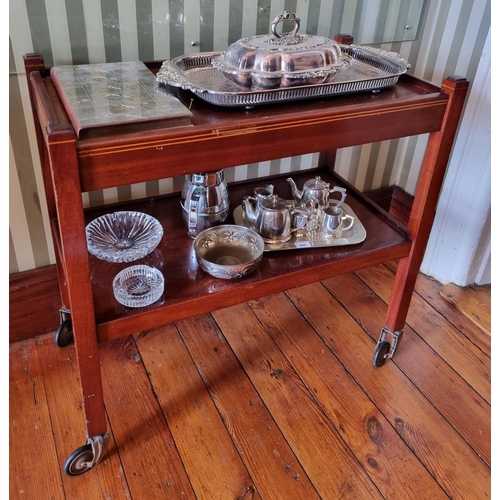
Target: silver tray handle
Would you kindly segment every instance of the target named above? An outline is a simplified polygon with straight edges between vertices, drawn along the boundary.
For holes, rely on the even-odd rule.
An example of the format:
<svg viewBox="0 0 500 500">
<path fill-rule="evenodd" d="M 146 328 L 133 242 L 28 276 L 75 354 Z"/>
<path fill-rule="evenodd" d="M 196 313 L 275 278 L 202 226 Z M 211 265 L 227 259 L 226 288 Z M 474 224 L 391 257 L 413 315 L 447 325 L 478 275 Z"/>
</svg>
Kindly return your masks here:
<svg viewBox="0 0 500 500">
<path fill-rule="evenodd" d="M 188 77 L 181 73 L 178 69 L 174 67 L 170 60 L 165 60 L 162 65 L 158 73 L 156 78 L 157 82 L 164 84 L 182 88 L 184 90 L 188 90 L 193 91 L 196 87 L 193 86 Z"/>
<path fill-rule="evenodd" d="M 394 61 L 408 70 L 411 66 L 407 61 L 396 52 L 390 52 L 376 47 L 368 46 L 360 46 L 362 50 L 390 59 Z M 354 44 L 352 47 L 356 47 Z"/>
</svg>

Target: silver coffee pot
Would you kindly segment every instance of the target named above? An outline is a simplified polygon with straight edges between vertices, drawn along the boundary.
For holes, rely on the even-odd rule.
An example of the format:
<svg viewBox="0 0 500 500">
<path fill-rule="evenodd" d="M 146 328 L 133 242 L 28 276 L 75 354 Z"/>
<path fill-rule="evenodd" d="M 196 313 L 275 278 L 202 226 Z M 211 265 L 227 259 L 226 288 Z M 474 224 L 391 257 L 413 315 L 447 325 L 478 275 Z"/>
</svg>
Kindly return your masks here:
<svg viewBox="0 0 500 500">
<path fill-rule="evenodd" d="M 340 206 L 344 201 L 346 196 L 346 192 L 345 188 L 335 186 L 330 189 L 330 184 L 324 181 L 318 176 L 316 177 L 305 182 L 302 191 L 298 189 L 293 179 L 289 178 L 286 179 L 289 183 L 292 189 L 292 193 L 294 198 L 297 203 L 301 203 L 305 205 L 311 204 L 315 208 L 319 207 L 323 209 L 329 205 L 330 201 L 330 194 L 338 191 L 341 195 L 341 199 L 337 201 L 336 206 Z"/>
<path fill-rule="evenodd" d="M 187 232 L 190 237 L 194 238 L 203 230 L 226 221 L 229 211 L 229 199 L 227 187 L 224 176 L 224 169 L 221 170 L 203 173 L 194 173 L 187 176 L 181 194 L 181 204 L 183 221 L 187 228 Z"/>
</svg>

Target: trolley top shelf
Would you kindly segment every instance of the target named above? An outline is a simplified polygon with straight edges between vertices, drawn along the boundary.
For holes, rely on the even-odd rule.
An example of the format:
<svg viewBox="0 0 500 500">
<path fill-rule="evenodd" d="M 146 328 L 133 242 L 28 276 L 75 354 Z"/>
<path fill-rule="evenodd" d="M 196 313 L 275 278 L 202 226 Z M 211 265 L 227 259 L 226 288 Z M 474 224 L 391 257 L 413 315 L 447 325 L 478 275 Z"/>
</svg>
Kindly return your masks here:
<svg viewBox="0 0 500 500">
<path fill-rule="evenodd" d="M 31 72 L 36 109 L 47 141 L 61 140 L 63 129 L 67 131 L 66 140 L 75 140 L 80 172 L 81 188 L 83 192 L 186 174 L 198 170 L 208 171 L 243 164 L 350 146 L 437 131 L 441 126 L 449 96 L 438 87 L 408 75 L 402 75 L 396 84 L 377 93 L 367 92 L 278 104 L 263 105 L 251 109 L 222 107 L 209 104 L 188 92 L 174 87 L 169 90 L 193 112 L 191 125 L 175 127 L 158 127 L 151 123 L 145 123 L 97 128 L 81 132 L 79 140 L 75 135 L 57 90 L 47 72 Z M 151 63 L 150 67 L 154 73 L 160 63 Z"/>
</svg>

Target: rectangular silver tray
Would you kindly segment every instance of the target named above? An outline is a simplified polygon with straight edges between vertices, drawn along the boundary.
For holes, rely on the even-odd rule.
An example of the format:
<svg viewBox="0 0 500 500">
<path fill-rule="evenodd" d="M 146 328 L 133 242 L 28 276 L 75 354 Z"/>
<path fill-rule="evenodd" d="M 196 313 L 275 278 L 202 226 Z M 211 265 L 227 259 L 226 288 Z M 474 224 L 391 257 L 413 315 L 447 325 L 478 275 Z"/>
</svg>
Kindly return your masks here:
<svg viewBox="0 0 500 500">
<path fill-rule="evenodd" d="M 312 236 L 298 236 L 294 233 L 289 241 L 282 243 L 265 243 L 264 251 L 292 250 L 312 248 L 325 247 L 354 245 L 363 242 L 366 238 L 366 231 L 364 227 L 349 205 L 343 202 L 342 207 L 346 214 L 350 215 L 355 218 L 354 224 L 352 228 L 343 232 L 342 238 L 327 237 L 320 234 Z M 244 216 L 243 209 L 240 204 L 233 212 L 234 221 L 236 225 L 247 226 Z M 292 200 L 289 204 L 293 204 Z"/>
<path fill-rule="evenodd" d="M 407 71 L 408 63 L 395 52 L 389 52 L 373 47 L 360 47 L 353 45 L 340 45 L 342 52 L 348 56 L 350 61 L 347 67 L 339 71 L 333 82 L 303 86 L 272 89 L 244 89 L 227 79 L 221 71 L 212 67 L 212 59 L 222 52 L 210 52 L 187 55 L 164 61 L 156 77 L 158 83 L 188 90 L 205 101 L 215 105 L 231 107 L 252 107 L 258 105 L 316 98 L 357 92 L 376 91 L 394 85 L 398 80 L 399 76 Z"/>
</svg>

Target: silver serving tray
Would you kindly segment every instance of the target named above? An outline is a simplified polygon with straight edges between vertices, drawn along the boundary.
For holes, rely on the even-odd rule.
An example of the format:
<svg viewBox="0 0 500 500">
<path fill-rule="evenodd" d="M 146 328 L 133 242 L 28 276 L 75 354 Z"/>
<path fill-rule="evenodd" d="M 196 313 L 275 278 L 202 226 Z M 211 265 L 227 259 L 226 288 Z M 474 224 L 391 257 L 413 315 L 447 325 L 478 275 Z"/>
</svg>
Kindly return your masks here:
<svg viewBox="0 0 500 500">
<path fill-rule="evenodd" d="M 293 232 L 291 239 L 283 243 L 265 243 L 264 252 L 271 251 L 292 250 L 312 248 L 340 246 L 354 245 L 363 242 L 366 238 L 366 231 L 364 227 L 349 205 L 343 202 L 342 207 L 346 214 L 350 215 L 356 219 L 352 228 L 343 232 L 343 237 L 339 238 L 331 237 L 329 238 L 323 235 L 319 234 L 312 236 L 298 236 Z M 242 205 L 238 205 L 233 212 L 234 221 L 236 225 L 248 227 L 245 219 Z M 293 205 L 293 200 L 289 202 Z"/>
<path fill-rule="evenodd" d="M 405 73 L 409 67 L 408 63 L 395 52 L 389 52 L 373 47 L 360 47 L 353 45 L 340 45 L 343 54 L 348 56 L 349 62 L 344 69 L 339 71 L 332 82 L 302 86 L 272 89 L 244 89 L 227 79 L 222 72 L 212 66 L 212 59 L 222 52 L 211 52 L 186 55 L 164 61 L 156 77 L 158 83 L 188 90 L 205 101 L 215 105 L 231 107 L 252 107 L 258 105 L 308 99 L 359 92 L 376 91 L 396 84 L 400 75 Z"/>
</svg>

